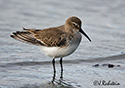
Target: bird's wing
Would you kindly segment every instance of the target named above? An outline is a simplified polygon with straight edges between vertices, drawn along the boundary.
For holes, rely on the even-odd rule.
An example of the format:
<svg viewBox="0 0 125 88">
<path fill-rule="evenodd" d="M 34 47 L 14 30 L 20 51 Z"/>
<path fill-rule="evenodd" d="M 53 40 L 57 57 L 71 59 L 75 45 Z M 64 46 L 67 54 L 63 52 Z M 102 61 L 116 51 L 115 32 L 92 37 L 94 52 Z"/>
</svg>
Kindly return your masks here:
<svg viewBox="0 0 125 88">
<path fill-rule="evenodd" d="M 37 39 L 37 40 L 42 42 L 45 46 L 49 47 L 53 47 L 54 46 L 58 47 L 62 46 L 66 44 L 66 34 L 60 30 L 56 28 L 48 28 L 50 29 L 38 30 L 33 31 L 30 33 L 34 34 L 35 39 Z"/>
<path fill-rule="evenodd" d="M 36 45 L 41 45 L 49 47 L 54 47 L 52 46 L 59 47 L 64 46 L 66 43 L 66 34 L 60 30 L 56 28 L 51 28 L 42 30 L 30 29 L 25 29 L 24 27 L 24 31 L 18 31 L 14 33 L 12 33 L 14 34 L 10 36 L 17 40 L 28 43 Z"/>
</svg>

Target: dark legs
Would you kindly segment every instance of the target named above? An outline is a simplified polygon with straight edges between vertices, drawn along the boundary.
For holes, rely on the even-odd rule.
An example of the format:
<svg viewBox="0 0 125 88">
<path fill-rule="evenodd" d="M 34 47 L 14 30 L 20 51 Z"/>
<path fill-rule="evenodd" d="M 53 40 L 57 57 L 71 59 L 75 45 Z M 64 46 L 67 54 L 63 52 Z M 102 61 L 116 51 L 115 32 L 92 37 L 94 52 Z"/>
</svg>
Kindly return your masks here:
<svg viewBox="0 0 125 88">
<path fill-rule="evenodd" d="M 56 73 L 55 64 L 55 59 L 54 57 L 52 61 L 53 67 L 53 71 L 54 71 L 53 75 L 52 84 L 54 82 Z"/>
<path fill-rule="evenodd" d="M 62 80 L 63 76 L 63 69 L 62 58 L 60 60 L 61 72 L 61 77 L 60 77 Z"/>
<path fill-rule="evenodd" d="M 56 73 L 55 64 L 55 59 L 54 57 L 52 61 L 54 73 Z"/>
<path fill-rule="evenodd" d="M 54 82 L 56 74 L 55 63 L 55 59 L 54 57 L 52 61 L 53 67 L 53 72 L 54 70 L 53 78 L 52 82 Z M 60 77 L 62 80 L 63 76 L 63 68 L 62 61 L 62 57 L 60 60 L 61 71 L 61 75 Z"/>
</svg>

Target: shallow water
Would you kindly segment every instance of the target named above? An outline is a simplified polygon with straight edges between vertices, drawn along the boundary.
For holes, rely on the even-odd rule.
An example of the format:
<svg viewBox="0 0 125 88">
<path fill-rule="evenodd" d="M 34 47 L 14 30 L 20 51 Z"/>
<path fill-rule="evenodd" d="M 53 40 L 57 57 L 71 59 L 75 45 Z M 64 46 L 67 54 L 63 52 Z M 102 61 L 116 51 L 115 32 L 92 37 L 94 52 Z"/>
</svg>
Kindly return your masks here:
<svg viewBox="0 0 125 88">
<path fill-rule="evenodd" d="M 102 1 L 98 0 L 94 1 L 90 0 L 81 0 L 76 2 L 75 0 L 58 1 L 58 0 L 51 1 L 47 0 L 36 0 L 38 1 L 30 0 L 19 0 L 21 1 L 13 0 L 0 0 L 0 87 L 3 88 L 62 88 L 82 88 L 101 87 L 99 86 L 94 86 L 93 83 L 96 80 L 104 80 L 108 81 L 108 80 L 120 82 L 120 86 L 114 86 L 112 87 L 124 88 L 125 84 L 124 82 L 125 80 L 125 39 L 125 17 L 124 19 L 125 13 L 124 11 L 125 5 L 124 6 L 125 0 L 104 0 Z M 52 58 L 43 55 L 37 46 L 25 44 L 17 41 L 11 38 L 10 39 L 10 34 L 15 31 L 18 31 L 22 29 L 22 27 L 29 28 L 37 28 L 44 29 L 44 28 L 56 26 L 64 24 L 65 20 L 69 17 L 74 15 L 79 17 L 83 22 L 82 27 L 92 40 L 91 44 L 83 35 L 82 42 L 76 52 L 69 56 L 64 58 L 64 78 L 62 81 L 60 78 L 60 68 L 59 63 L 57 58 L 56 66 L 57 72 L 56 77 L 54 83 L 50 83 L 53 78 L 53 71 L 51 62 Z M 111 69 L 105 67 L 95 68 L 91 66 L 97 63 L 111 63 L 120 65 L 120 67 L 116 67 Z M 109 88 L 113 86 L 107 86 Z"/>
</svg>

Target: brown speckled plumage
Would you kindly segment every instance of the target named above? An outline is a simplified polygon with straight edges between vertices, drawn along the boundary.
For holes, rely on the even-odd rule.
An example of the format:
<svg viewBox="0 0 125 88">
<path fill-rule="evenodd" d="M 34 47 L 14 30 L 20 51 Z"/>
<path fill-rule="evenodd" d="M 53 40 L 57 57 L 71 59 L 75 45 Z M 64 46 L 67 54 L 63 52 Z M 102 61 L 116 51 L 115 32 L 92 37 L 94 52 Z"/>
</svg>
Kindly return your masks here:
<svg viewBox="0 0 125 88">
<path fill-rule="evenodd" d="M 32 44 L 36 45 L 40 45 L 50 47 L 54 47 L 52 46 L 58 47 L 62 47 L 67 45 L 69 41 L 67 40 L 71 40 L 75 38 L 73 37 L 75 37 L 73 31 L 74 33 L 73 29 L 78 30 L 81 28 L 81 23 L 80 19 L 79 19 L 75 17 L 71 17 L 67 19 L 65 25 L 63 25 L 56 27 L 45 29 L 41 30 L 37 29 L 29 29 L 23 28 L 23 31 L 19 31 L 12 33 L 14 34 L 10 36 L 15 39 L 23 42 Z M 78 25 L 74 25 L 72 24 L 73 22 L 77 24 L 80 24 Z"/>
</svg>

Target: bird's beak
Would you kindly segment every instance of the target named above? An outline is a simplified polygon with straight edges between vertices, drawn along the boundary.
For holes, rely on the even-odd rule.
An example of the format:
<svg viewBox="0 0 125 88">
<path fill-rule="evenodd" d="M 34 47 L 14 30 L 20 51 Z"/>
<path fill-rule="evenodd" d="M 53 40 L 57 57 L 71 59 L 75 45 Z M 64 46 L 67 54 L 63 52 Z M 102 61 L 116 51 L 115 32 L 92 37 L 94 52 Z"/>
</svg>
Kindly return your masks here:
<svg viewBox="0 0 125 88">
<path fill-rule="evenodd" d="M 81 32 L 91 43 L 91 40 L 85 32 L 80 28 L 79 32 Z"/>
</svg>

